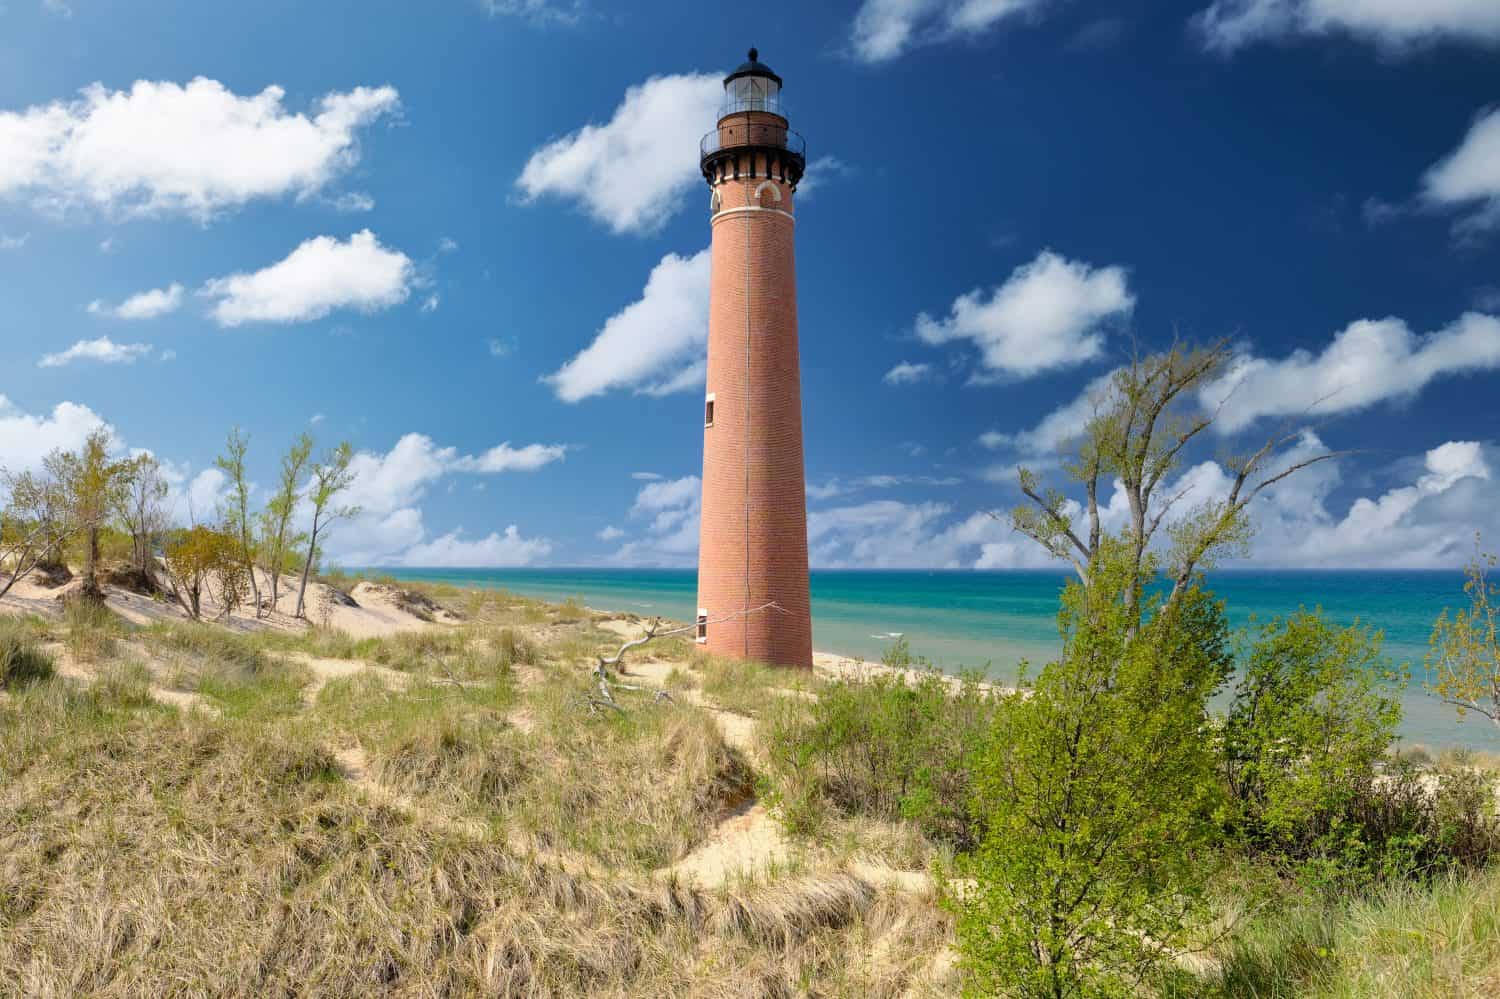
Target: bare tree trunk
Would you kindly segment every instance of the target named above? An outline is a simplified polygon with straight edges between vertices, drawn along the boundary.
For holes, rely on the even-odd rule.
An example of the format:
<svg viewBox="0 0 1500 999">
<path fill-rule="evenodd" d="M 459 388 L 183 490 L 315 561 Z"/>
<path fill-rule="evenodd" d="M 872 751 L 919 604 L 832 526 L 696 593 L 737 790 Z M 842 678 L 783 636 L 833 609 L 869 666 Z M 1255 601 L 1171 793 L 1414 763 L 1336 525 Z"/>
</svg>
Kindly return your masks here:
<svg viewBox="0 0 1500 999">
<path fill-rule="evenodd" d="M 250 553 L 248 535 L 242 542 L 246 556 L 246 564 L 251 586 L 256 618 L 260 616 L 261 597 L 256 576 L 256 567 L 254 558 Z"/>
<path fill-rule="evenodd" d="M 35 551 L 28 547 L 16 552 L 16 560 L 3 582 L 0 582 L 0 597 L 4 596 L 22 576 L 26 574 L 36 563 Z"/>
<path fill-rule="evenodd" d="M 92 602 L 103 603 L 104 595 L 97 581 L 96 573 L 99 548 L 99 529 L 97 525 L 90 525 L 86 532 L 85 557 L 81 594 L 83 598 Z"/>
<path fill-rule="evenodd" d="M 316 511 L 310 535 L 308 554 L 303 567 L 297 601 L 293 617 L 304 618 L 304 612 L 305 592 L 316 547 L 319 528 L 319 515 Z"/>
</svg>

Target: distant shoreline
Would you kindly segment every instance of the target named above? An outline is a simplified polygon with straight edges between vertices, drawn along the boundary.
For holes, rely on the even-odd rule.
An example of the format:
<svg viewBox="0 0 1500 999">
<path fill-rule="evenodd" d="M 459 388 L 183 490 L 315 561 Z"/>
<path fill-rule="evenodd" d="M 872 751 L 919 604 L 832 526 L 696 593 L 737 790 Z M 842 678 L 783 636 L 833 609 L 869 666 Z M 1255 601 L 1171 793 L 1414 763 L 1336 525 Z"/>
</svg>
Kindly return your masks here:
<svg viewBox="0 0 1500 999">
<path fill-rule="evenodd" d="M 877 665 L 895 633 L 904 633 L 914 653 L 951 675 L 988 666 L 988 675 L 999 685 L 1013 684 L 1018 660 L 1027 659 L 1034 671 L 1061 651 L 1056 619 L 1059 592 L 1069 573 L 1057 569 L 1023 570 L 815 570 L 811 577 L 814 647 L 827 659 Z M 1420 668 L 1434 620 L 1445 609 L 1463 604 L 1462 574 L 1443 570 L 1236 570 L 1218 573 L 1213 589 L 1227 603 L 1232 628 L 1317 606 L 1342 627 L 1357 622 L 1383 630 L 1387 659 Z M 464 587 L 503 589 L 554 603 L 572 597 L 614 613 L 688 621 L 697 603 L 692 569 L 433 569 L 376 567 L 363 572 Z M 1399 694 L 1403 709 L 1402 740 L 1436 747 L 1463 746 L 1500 754 L 1500 733 L 1457 718 L 1414 684 Z"/>
</svg>

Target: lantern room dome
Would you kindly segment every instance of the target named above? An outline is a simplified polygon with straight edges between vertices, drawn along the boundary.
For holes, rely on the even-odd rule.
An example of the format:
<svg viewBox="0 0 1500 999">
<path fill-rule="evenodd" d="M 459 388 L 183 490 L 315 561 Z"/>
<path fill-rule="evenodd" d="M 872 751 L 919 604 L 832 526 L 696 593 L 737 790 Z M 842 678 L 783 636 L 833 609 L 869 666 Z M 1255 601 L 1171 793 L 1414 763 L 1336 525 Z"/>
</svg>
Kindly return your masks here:
<svg viewBox="0 0 1500 999">
<path fill-rule="evenodd" d="M 774 81 L 778 88 L 782 83 L 781 78 L 768 66 L 760 62 L 758 58 L 758 50 L 753 47 L 748 50 L 748 60 L 740 65 L 723 80 L 726 86 L 738 78 L 752 76 L 762 77 Z"/>
<path fill-rule="evenodd" d="M 749 59 L 724 78 L 724 98 L 720 108 L 720 118 L 734 113 L 751 111 L 775 114 L 779 116 L 783 114 L 780 99 L 782 80 L 771 68 L 758 60 L 758 50 L 752 47 L 749 51 Z"/>
</svg>

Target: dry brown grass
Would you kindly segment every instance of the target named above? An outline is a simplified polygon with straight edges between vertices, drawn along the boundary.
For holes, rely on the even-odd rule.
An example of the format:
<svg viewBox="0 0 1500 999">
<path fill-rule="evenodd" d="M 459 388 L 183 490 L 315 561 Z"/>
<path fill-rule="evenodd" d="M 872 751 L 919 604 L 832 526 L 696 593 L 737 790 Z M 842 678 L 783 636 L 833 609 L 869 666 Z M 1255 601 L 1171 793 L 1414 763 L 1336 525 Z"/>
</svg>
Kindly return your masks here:
<svg viewBox="0 0 1500 999">
<path fill-rule="evenodd" d="M 537 604 L 499 610 L 487 599 L 473 601 L 484 620 L 428 639 L 373 643 L 363 649 L 414 677 L 396 690 L 372 672 L 330 681 L 310 700 L 307 671 L 282 657 L 298 643 L 217 632 L 208 626 L 148 631 L 100 648 L 91 686 L 50 678 L 17 687 L 0 700 L 0 996 L 145 995 L 888 996 L 923 993 L 922 976 L 949 936 L 948 922 L 929 900 L 899 895 L 837 870 L 800 869 L 730 889 L 706 890 L 650 874 L 702 843 L 725 813 L 753 793 L 752 765 L 726 744 L 710 713 L 686 703 L 655 705 L 648 694 L 621 695 L 627 714 L 590 714 L 578 699 L 588 675 L 567 658 L 604 640 L 588 616 L 524 623 Z M 151 700 L 151 685 L 171 676 L 217 710 L 181 712 Z M 531 720 L 524 732 L 506 721 L 520 710 Z M 537 647 L 536 634 L 550 634 L 557 647 Z"/>
</svg>

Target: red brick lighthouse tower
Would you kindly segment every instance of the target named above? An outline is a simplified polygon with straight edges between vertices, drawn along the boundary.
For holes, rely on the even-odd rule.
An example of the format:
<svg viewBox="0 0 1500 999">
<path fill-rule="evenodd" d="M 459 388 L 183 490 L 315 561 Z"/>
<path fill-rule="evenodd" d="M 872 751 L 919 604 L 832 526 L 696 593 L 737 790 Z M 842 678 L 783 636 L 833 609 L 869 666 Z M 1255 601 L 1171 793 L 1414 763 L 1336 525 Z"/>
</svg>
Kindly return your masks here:
<svg viewBox="0 0 1500 999">
<path fill-rule="evenodd" d="M 698 638 L 712 653 L 791 666 L 811 666 L 811 636 L 794 245 L 794 192 L 805 168 L 805 146 L 781 112 L 781 80 L 750 48 L 749 60 L 725 78 L 725 99 L 716 128 L 701 140 L 701 170 L 711 189 L 712 264 L 698 590 Z M 781 610 L 753 610 L 774 602 Z"/>
</svg>

